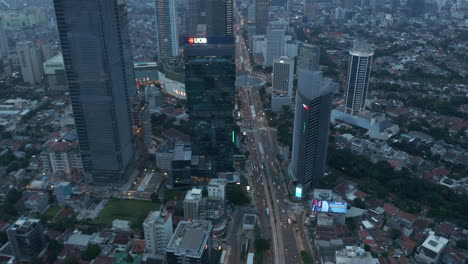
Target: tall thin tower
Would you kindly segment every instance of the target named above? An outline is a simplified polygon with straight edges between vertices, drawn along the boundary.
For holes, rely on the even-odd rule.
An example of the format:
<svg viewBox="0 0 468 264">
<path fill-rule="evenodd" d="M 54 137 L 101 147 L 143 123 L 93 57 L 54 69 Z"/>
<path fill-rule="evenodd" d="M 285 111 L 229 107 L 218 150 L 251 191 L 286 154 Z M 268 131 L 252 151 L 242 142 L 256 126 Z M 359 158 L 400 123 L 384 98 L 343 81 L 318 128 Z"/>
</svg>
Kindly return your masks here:
<svg viewBox="0 0 468 264">
<path fill-rule="evenodd" d="M 298 68 L 298 88 L 296 96 L 296 100 L 294 126 L 292 156 L 289 172 L 293 180 L 298 184 L 302 185 L 305 190 L 310 189 L 312 185 L 318 182 L 324 175 L 326 161 L 331 110 L 333 95 L 328 82 L 322 81 L 322 72 Z"/>
<path fill-rule="evenodd" d="M 354 114 L 359 112 L 364 108 L 368 90 L 371 69 L 372 59 L 374 53 L 370 44 L 363 42 L 355 41 L 353 47 L 350 51 L 350 58 L 348 68 L 347 85 L 347 89 L 345 97 L 345 113 Z"/>
<path fill-rule="evenodd" d="M 134 158 L 134 146 L 132 138 L 132 128 L 129 107 L 129 97 L 128 92 L 132 83 L 130 79 L 127 66 L 131 59 L 127 41 L 129 37 L 123 35 L 126 31 L 124 27 L 126 10 L 124 0 L 54 0 L 54 4 L 67 79 L 85 173 L 96 183 L 115 183 L 123 180 Z"/>
<path fill-rule="evenodd" d="M 270 1 L 268 0 L 257 0 L 255 1 L 256 7 L 255 11 L 256 17 L 255 21 L 256 29 L 256 34 L 259 35 L 265 35 L 268 23 L 268 17 L 269 5 Z"/>
<path fill-rule="evenodd" d="M 175 9 L 174 0 L 156 0 L 156 31 L 157 53 L 159 58 L 163 58 L 177 56 L 179 48 L 178 43 L 178 36 L 176 22 L 176 16 Z"/>
</svg>

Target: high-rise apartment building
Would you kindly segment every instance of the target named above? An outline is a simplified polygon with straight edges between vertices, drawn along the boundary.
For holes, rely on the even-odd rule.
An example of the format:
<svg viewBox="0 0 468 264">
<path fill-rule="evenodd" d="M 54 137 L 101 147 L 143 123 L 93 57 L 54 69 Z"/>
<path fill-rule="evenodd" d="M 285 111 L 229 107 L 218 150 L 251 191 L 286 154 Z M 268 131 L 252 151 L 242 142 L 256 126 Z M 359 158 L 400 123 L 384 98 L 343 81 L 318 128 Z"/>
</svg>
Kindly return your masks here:
<svg viewBox="0 0 468 264">
<path fill-rule="evenodd" d="M 371 46 L 367 43 L 355 41 L 353 47 L 350 51 L 350 58 L 348 67 L 347 86 L 345 97 L 345 113 L 354 114 L 361 111 L 364 108 L 368 90 L 371 69 L 372 59 L 374 53 Z"/>
<path fill-rule="evenodd" d="M 173 234 L 172 221 L 172 214 L 170 214 L 158 211 L 154 211 L 149 213 L 143 224 L 144 230 L 145 244 L 147 252 L 161 256 L 165 256 L 166 252 L 166 248 Z"/>
<path fill-rule="evenodd" d="M 23 77 L 23 82 L 31 84 L 36 84 L 40 83 L 43 75 L 43 70 L 39 55 L 36 47 L 32 41 L 23 41 L 16 43 L 16 47 L 19 63 L 20 63 L 21 73 Z"/>
<path fill-rule="evenodd" d="M 300 43 L 299 46 L 298 56 L 297 61 L 297 68 L 299 68 L 307 70 L 317 71 L 319 70 L 320 48 L 317 46 L 309 44 L 304 43 Z"/>
<path fill-rule="evenodd" d="M 105 184 L 121 182 L 125 176 L 134 159 L 134 148 L 132 126 L 130 116 L 129 92 L 133 87 L 132 68 L 127 67 L 131 62 L 126 24 L 126 4 L 121 0 L 91 0 L 87 1 L 65 0 L 54 0 L 55 10 L 68 84 L 84 168 L 88 181 Z"/>
<path fill-rule="evenodd" d="M 298 184 L 302 185 L 305 190 L 310 189 L 311 185 L 316 183 L 324 176 L 327 149 L 332 101 L 333 97 L 331 89 L 327 83 L 322 80 L 322 73 L 319 71 L 314 71 L 298 68 L 298 87 L 296 95 L 296 101 L 293 138 L 292 158 L 289 170 L 292 179 Z"/>
<path fill-rule="evenodd" d="M 272 24 L 268 26 L 266 34 L 266 58 L 264 64 L 267 66 L 272 66 L 273 60 L 283 55 L 284 55 L 284 49 L 286 29 L 285 25 L 281 24 Z"/>
<path fill-rule="evenodd" d="M 255 3 L 256 7 L 255 12 L 255 16 L 256 34 L 259 35 L 265 35 L 267 30 L 268 23 L 269 7 L 270 0 L 256 0 Z"/>
<path fill-rule="evenodd" d="M 157 52 L 159 59 L 168 57 L 177 56 L 179 48 L 178 43 L 178 36 L 176 16 L 175 9 L 175 0 L 156 0 L 156 36 Z"/>
<path fill-rule="evenodd" d="M 47 245 L 44 233 L 39 219 L 34 219 L 26 217 L 21 217 L 6 230 L 7 235 L 14 255 L 16 259 L 20 262 L 26 262 L 30 261 L 40 253 Z"/>
<path fill-rule="evenodd" d="M 233 36 L 233 0 L 188 0 L 188 23 L 187 27 L 189 36 L 208 37 L 229 37 Z"/>
<path fill-rule="evenodd" d="M 187 192 L 183 203 L 184 213 L 184 219 L 190 221 L 195 219 L 199 219 L 200 211 L 200 203 L 202 199 L 202 191 L 203 190 L 194 188 L 195 189 L 190 190 Z"/>
<path fill-rule="evenodd" d="M 211 177 L 215 177 L 217 172 L 233 171 L 233 153 L 235 145 L 234 118 L 233 119 L 235 84 L 236 73 L 235 66 L 235 47 L 232 38 L 221 38 L 222 44 L 187 44 L 184 52 L 185 58 L 185 86 L 187 97 L 187 105 L 191 128 L 192 149 L 193 155 L 198 155 L 207 162 Z M 216 42 L 218 38 L 207 38 L 211 42 Z"/>
</svg>

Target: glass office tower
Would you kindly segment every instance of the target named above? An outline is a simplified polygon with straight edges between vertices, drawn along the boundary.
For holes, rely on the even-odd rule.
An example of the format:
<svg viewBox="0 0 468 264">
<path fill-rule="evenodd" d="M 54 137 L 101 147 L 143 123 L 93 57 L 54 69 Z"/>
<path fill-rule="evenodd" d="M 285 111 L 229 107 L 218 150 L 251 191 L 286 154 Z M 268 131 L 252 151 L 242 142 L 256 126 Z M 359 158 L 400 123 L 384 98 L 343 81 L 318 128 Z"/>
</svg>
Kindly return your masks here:
<svg viewBox="0 0 468 264">
<path fill-rule="evenodd" d="M 133 88 L 130 69 L 126 66 L 131 65 L 126 26 L 126 6 L 122 0 L 54 0 L 55 10 L 69 89 L 85 172 L 94 183 L 113 183 L 122 181 L 134 158 L 134 146 L 132 138 L 132 128 L 129 107 L 129 97 L 128 92 Z"/>
<path fill-rule="evenodd" d="M 185 80 L 187 99 L 188 112 L 192 128 L 192 151 L 194 155 L 200 155 L 201 159 L 205 159 L 211 177 L 215 177 L 216 172 L 233 171 L 233 163 L 232 156 L 235 143 L 233 110 L 234 106 L 235 80 L 236 76 L 235 65 L 235 46 L 232 40 L 232 44 L 215 45 L 217 44 L 186 45 L 185 52 Z"/>
</svg>

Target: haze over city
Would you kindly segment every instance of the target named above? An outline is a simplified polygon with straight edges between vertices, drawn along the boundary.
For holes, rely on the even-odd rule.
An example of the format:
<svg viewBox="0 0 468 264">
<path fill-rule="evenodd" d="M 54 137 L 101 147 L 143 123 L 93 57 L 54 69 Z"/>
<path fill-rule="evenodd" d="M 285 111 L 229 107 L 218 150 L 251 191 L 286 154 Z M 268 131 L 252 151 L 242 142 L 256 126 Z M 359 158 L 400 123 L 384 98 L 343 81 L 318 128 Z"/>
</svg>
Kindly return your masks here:
<svg viewBox="0 0 468 264">
<path fill-rule="evenodd" d="M 468 253 L 468 0 L 0 0 L 0 264 L 111 264 L 378 264 L 409 263 L 466 264 Z"/>
</svg>

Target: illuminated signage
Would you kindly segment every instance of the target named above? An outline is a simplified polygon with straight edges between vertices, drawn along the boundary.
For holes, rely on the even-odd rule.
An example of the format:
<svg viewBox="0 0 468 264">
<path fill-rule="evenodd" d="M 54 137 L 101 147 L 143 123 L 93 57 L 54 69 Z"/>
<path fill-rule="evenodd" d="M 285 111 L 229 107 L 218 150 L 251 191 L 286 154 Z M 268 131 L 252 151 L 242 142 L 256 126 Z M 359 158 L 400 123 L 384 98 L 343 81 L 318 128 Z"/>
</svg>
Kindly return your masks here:
<svg viewBox="0 0 468 264">
<path fill-rule="evenodd" d="M 303 106 L 306 110 L 310 110 L 310 106 L 303 104 Z"/>
<path fill-rule="evenodd" d="M 188 43 L 191 44 L 204 44 L 208 43 L 207 38 L 201 38 L 189 37 L 188 39 Z"/>
<path fill-rule="evenodd" d="M 295 196 L 298 198 L 302 198 L 302 194 L 303 190 L 302 184 L 301 186 L 300 184 L 296 186 L 295 191 Z"/>
<path fill-rule="evenodd" d="M 347 211 L 347 203 L 343 202 L 328 201 L 320 200 L 314 200 L 312 204 L 312 211 L 315 212 L 339 213 L 346 213 Z"/>
<path fill-rule="evenodd" d="M 186 38 L 186 43 L 191 45 L 196 44 L 234 44 L 234 37 L 207 37 L 209 38 L 203 37 L 190 37 Z"/>
</svg>

